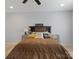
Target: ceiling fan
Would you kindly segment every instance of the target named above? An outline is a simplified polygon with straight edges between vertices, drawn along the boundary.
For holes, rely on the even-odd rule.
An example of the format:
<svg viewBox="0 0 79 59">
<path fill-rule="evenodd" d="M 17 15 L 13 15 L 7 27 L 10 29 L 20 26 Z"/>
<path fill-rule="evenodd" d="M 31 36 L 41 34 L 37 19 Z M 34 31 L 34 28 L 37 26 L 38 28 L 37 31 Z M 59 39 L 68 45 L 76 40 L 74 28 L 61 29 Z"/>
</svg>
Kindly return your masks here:
<svg viewBox="0 0 79 59">
<path fill-rule="evenodd" d="M 41 5 L 41 2 L 39 0 L 35 0 L 35 2 L 39 5 Z M 29 0 L 23 0 L 22 4 L 23 3 L 24 4 Z"/>
</svg>

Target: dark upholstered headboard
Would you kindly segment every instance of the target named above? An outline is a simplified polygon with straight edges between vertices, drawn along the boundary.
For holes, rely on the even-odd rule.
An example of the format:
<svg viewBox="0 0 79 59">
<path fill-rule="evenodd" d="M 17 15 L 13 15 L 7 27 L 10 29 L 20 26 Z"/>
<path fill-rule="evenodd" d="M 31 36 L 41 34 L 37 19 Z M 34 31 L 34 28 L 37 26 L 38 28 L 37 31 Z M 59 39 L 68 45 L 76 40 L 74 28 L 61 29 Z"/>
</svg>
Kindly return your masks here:
<svg viewBox="0 0 79 59">
<path fill-rule="evenodd" d="M 35 24 L 35 26 L 29 26 L 31 30 L 31 32 L 43 32 L 47 31 L 51 33 L 51 26 L 43 26 L 43 24 Z"/>
</svg>

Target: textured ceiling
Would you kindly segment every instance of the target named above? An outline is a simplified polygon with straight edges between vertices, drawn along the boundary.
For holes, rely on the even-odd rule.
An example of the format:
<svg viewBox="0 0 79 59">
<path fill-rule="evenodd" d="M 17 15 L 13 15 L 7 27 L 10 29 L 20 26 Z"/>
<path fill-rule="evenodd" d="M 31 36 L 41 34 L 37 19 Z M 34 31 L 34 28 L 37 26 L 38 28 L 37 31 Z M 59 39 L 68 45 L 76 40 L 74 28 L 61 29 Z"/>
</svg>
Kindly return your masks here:
<svg viewBox="0 0 79 59">
<path fill-rule="evenodd" d="M 5 9 L 6 7 L 6 12 L 42 12 L 40 11 L 44 12 L 47 11 L 45 12 L 49 11 L 47 12 L 54 11 L 68 11 L 73 10 L 73 0 L 39 0 L 41 3 L 41 5 L 37 5 L 35 1 L 33 0 L 28 0 L 27 3 L 23 4 L 22 1 L 24 0 L 6 0 L 5 4 L 6 2 L 6 6 Z M 60 4 L 64 4 L 63 8 L 62 6 L 61 8 Z M 13 8 L 12 9 L 8 7 L 13 6 Z"/>
</svg>

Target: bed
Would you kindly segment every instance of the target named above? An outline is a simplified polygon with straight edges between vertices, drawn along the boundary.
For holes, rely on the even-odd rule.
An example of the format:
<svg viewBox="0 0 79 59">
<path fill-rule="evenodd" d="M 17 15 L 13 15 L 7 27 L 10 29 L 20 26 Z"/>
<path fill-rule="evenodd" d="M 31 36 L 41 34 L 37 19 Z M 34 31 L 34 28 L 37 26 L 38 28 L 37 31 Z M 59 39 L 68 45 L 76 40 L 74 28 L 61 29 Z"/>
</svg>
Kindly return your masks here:
<svg viewBox="0 0 79 59">
<path fill-rule="evenodd" d="M 72 59 L 72 58 L 66 49 L 60 44 L 52 38 L 37 38 L 35 36 L 33 37 L 32 37 L 28 38 L 30 37 L 25 37 L 22 41 L 18 43 L 8 55 L 6 58 L 7 59 Z M 45 29 L 43 30 L 44 29 L 40 30 L 42 29 L 38 30 L 37 29 L 34 31 L 38 31 L 36 32 L 41 31 L 47 31 Z"/>
<path fill-rule="evenodd" d="M 72 58 L 69 54 L 67 50 L 61 45 L 57 42 L 53 40 L 49 39 L 43 40 L 45 39 L 28 39 L 24 40 L 17 44 L 9 54 L 6 58 L 7 59 L 72 59 Z"/>
</svg>

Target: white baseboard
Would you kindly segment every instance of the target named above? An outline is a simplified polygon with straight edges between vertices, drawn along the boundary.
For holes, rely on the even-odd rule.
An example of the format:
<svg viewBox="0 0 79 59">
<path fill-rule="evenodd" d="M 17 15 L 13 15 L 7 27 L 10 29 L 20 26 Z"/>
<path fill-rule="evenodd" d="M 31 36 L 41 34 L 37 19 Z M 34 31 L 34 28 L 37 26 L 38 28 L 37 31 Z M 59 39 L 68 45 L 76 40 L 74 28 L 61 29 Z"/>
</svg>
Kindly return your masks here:
<svg viewBox="0 0 79 59">
<path fill-rule="evenodd" d="M 64 46 L 69 46 L 73 47 L 73 44 L 71 43 L 59 43 Z"/>
<path fill-rule="evenodd" d="M 13 44 L 14 45 L 19 43 L 21 41 L 14 42 L 10 41 L 12 42 L 6 41 L 5 44 Z"/>
</svg>

